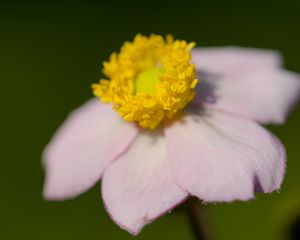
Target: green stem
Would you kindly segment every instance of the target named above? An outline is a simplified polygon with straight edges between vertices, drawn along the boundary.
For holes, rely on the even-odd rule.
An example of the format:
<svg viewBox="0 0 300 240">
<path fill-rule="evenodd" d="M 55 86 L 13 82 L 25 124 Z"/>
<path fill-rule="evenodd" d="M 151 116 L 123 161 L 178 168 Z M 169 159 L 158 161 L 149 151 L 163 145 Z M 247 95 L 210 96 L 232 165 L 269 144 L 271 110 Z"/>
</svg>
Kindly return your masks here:
<svg viewBox="0 0 300 240">
<path fill-rule="evenodd" d="M 189 199 L 188 199 L 185 205 L 186 205 L 186 211 L 188 218 L 190 224 L 194 234 L 195 240 L 207 240 L 206 232 L 204 231 L 203 216 L 203 215 L 200 208 L 199 201 L 195 199 L 191 198 Z"/>
</svg>

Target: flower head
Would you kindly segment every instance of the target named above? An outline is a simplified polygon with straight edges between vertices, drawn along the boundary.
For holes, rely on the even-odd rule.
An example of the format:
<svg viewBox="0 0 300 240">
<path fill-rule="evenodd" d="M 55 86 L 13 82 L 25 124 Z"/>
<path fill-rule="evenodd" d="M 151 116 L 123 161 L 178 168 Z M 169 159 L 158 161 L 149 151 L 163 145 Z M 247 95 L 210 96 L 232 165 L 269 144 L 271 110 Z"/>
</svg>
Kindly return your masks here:
<svg viewBox="0 0 300 240">
<path fill-rule="evenodd" d="M 271 192 L 280 188 L 285 173 L 285 150 L 279 139 L 259 125 L 259 123 L 283 123 L 288 112 L 299 96 L 300 88 L 299 75 L 281 69 L 281 57 L 273 51 L 231 47 L 209 48 L 198 48 L 191 50 L 194 44 L 154 35 L 147 37 L 138 34 L 132 43 L 125 43 L 119 54 L 112 54 L 110 61 L 104 63 L 104 74 L 108 77 L 93 86 L 94 94 L 102 100 L 92 99 L 71 114 L 47 147 L 43 155 L 46 172 L 44 195 L 46 199 L 63 199 L 75 197 L 91 187 L 102 178 L 102 194 L 106 208 L 113 220 L 120 226 L 133 234 L 137 234 L 143 226 L 165 213 L 192 195 L 206 202 L 228 202 L 236 200 L 248 200 L 254 197 L 254 191 Z M 165 122 L 173 117 L 172 122 Z"/>
<path fill-rule="evenodd" d="M 99 97 L 104 103 L 112 102 L 115 109 L 124 120 L 138 122 L 139 125 L 144 128 L 154 129 L 164 118 L 172 118 L 177 111 L 182 109 L 194 98 L 195 94 L 194 90 L 198 81 L 196 78 L 195 66 L 190 63 L 191 57 L 190 51 L 195 44 L 184 41 L 174 40 L 170 35 L 165 39 L 157 35 L 152 35 L 148 37 L 137 35 L 132 43 L 128 42 L 124 43 L 119 54 L 113 53 L 110 58 L 110 62 L 105 62 L 103 72 L 110 80 L 103 79 L 97 84 L 92 85 L 95 95 Z"/>
</svg>

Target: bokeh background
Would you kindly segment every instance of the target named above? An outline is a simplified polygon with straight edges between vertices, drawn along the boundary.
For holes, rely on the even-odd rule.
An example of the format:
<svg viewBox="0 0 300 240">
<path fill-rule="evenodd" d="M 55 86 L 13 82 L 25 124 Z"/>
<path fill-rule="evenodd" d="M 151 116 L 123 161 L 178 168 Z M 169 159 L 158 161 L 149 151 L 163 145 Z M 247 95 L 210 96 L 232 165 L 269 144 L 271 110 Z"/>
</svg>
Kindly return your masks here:
<svg viewBox="0 0 300 240">
<path fill-rule="evenodd" d="M 286 68 L 300 73 L 300 5 L 299 1 L 220 1 L 134 1 L 99 0 L 94 2 L 17 1 L 1 2 L 0 11 L 0 42 L 1 124 L 0 239 L 52 239 L 61 240 L 72 239 L 134 239 L 131 235 L 117 227 L 110 219 L 104 209 L 98 185 L 86 193 L 76 199 L 63 202 L 46 202 L 41 197 L 44 175 L 40 160 L 41 153 L 51 136 L 71 109 L 77 107 L 92 96 L 90 85 L 101 77 L 101 63 L 126 40 L 131 40 L 136 33 L 156 33 L 161 34 L 172 33 L 175 37 L 196 42 L 198 46 L 235 45 L 276 49 L 283 53 Z M 288 169 L 281 192 L 268 195 L 257 194 L 257 200 L 230 204 L 202 205 L 208 226 L 215 240 L 274 240 L 299 239 L 300 211 L 300 148 L 299 144 L 300 122 L 300 107 L 293 112 L 284 126 L 268 126 L 286 145 L 288 156 Z M 136 239 L 194 239 L 186 217 L 180 209 L 146 227 Z"/>
</svg>

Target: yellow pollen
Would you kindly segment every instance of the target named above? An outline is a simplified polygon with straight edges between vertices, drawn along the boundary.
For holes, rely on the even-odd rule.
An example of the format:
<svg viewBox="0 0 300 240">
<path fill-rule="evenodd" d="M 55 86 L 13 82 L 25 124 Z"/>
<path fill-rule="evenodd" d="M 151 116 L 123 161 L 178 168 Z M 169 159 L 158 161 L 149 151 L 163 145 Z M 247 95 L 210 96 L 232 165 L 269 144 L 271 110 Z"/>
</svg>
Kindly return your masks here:
<svg viewBox="0 0 300 240">
<path fill-rule="evenodd" d="M 147 93 L 154 94 L 156 90 L 156 86 L 160 81 L 160 77 L 164 72 L 164 68 L 152 67 L 142 71 L 137 77 L 134 84 L 136 94 L 139 93 L 143 92 Z"/>
<path fill-rule="evenodd" d="M 180 40 L 173 40 L 173 36 L 168 35 L 165 40 L 162 36 L 152 34 L 148 37 L 138 34 L 132 42 L 125 42 L 119 53 L 113 53 L 108 62 L 104 62 L 103 72 L 107 79 L 102 79 L 96 84 L 92 85 L 94 95 L 100 98 L 103 103 L 113 103 L 114 110 L 126 121 L 137 122 L 142 128 L 153 129 L 157 127 L 163 120 L 172 118 L 175 114 L 186 106 L 194 98 L 195 94 L 194 90 L 198 82 L 195 75 L 195 66 L 190 62 L 191 58 L 190 51 L 195 44 Z"/>
</svg>

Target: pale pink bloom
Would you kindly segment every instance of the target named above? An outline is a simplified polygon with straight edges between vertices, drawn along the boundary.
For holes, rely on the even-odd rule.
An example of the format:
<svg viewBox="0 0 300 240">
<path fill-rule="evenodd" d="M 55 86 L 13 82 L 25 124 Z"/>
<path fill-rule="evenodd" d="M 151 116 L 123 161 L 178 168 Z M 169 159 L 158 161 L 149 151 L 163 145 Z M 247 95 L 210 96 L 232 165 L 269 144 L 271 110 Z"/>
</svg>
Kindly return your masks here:
<svg viewBox="0 0 300 240">
<path fill-rule="evenodd" d="M 159 128 L 154 131 L 143 130 L 134 124 L 123 121 L 112 109 L 110 104 L 101 104 L 98 99 L 93 99 L 71 113 L 45 150 L 43 157 L 47 175 L 44 191 L 45 199 L 59 200 L 76 197 L 90 188 L 102 178 L 102 195 L 106 209 L 113 220 L 122 228 L 133 234 L 138 234 L 144 225 L 164 214 L 182 202 L 189 196 L 195 196 L 206 202 L 228 202 L 236 200 L 248 200 L 254 197 L 254 192 L 259 191 L 268 193 L 279 189 L 284 177 L 286 156 L 284 147 L 276 137 L 258 124 L 261 123 L 283 123 L 288 112 L 299 95 L 300 85 L 299 76 L 281 68 L 281 59 L 277 52 L 234 47 L 222 47 L 218 48 L 197 48 L 192 51 L 193 61 L 196 65 L 200 80 L 198 93 L 196 99 L 184 112 L 184 116 L 165 128 Z"/>
</svg>

